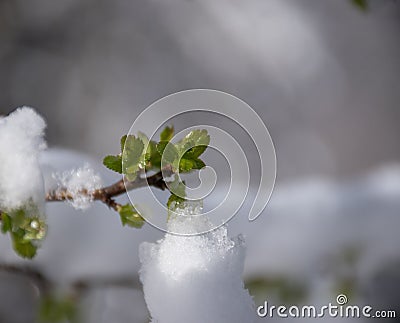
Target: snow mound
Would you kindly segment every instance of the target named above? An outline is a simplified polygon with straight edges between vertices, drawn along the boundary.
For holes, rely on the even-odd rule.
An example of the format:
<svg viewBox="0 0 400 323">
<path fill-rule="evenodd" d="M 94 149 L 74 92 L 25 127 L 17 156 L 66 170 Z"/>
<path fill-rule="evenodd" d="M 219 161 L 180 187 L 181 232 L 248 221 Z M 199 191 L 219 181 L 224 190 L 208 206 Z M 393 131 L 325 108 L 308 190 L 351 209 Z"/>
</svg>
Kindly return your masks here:
<svg viewBox="0 0 400 323">
<path fill-rule="evenodd" d="M 22 107 L 17 109 L 8 116 L 0 119 L 0 145 L 1 149 L 0 158 L 0 207 L 4 210 L 9 210 L 19 208 L 32 203 L 41 208 L 44 201 L 44 188 L 43 179 L 38 160 L 39 152 L 45 148 L 44 132 L 46 125 L 44 120 L 34 109 L 27 107 Z"/>
<path fill-rule="evenodd" d="M 76 169 L 74 169 L 60 173 L 53 173 L 53 177 L 58 183 L 58 190 L 66 189 L 70 194 L 74 198 L 69 201 L 75 209 L 84 210 L 88 208 L 93 200 L 90 193 L 94 192 L 93 191 L 102 187 L 102 181 L 100 175 L 95 172 L 93 168 L 91 168 L 89 164 L 85 163 L 83 167 Z"/>
<path fill-rule="evenodd" d="M 140 272 L 140 278 L 143 284 L 146 302 L 152 317 L 152 322 L 165 323 L 187 322 L 196 323 L 234 323 L 253 322 L 255 318 L 255 312 L 252 298 L 244 287 L 242 277 L 245 254 L 244 239 L 240 236 L 233 239 L 228 237 L 227 228 L 223 226 L 215 230 L 204 234 L 191 236 L 174 235 L 167 233 L 163 239 L 155 243 L 141 243 L 139 253 L 142 266 Z M 191 214 L 195 208 L 189 207 L 186 216 L 171 217 L 169 225 L 176 232 L 196 232 L 200 229 L 208 229 L 212 227 L 212 223 L 204 216 Z"/>
</svg>

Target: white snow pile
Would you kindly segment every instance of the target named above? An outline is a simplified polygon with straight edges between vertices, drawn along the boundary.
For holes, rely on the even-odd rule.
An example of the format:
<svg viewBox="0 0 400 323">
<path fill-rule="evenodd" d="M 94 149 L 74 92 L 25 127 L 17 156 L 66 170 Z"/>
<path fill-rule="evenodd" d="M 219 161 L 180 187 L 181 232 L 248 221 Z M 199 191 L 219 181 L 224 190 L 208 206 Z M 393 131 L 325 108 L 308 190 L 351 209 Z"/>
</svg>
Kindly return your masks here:
<svg viewBox="0 0 400 323">
<path fill-rule="evenodd" d="M 252 298 L 244 287 L 242 277 L 245 254 L 244 241 L 241 235 L 231 240 L 227 235 L 227 228 L 224 226 L 205 234 L 192 236 L 175 235 L 167 233 L 164 238 L 156 243 L 142 243 L 139 250 L 141 263 L 140 278 L 143 284 L 145 299 L 152 318 L 152 323 L 176 323 L 180 322 L 203 323 L 249 323 L 255 321 L 255 312 Z M 187 216 L 180 216 L 170 219 L 169 227 L 176 232 L 191 232 L 204 231 L 211 228 L 211 223 L 205 216 L 197 215 L 189 215 L 195 208 L 188 207 Z"/>
<path fill-rule="evenodd" d="M 9 210 L 22 207 L 33 202 L 37 206 L 41 208 L 44 203 L 44 185 L 38 159 L 40 151 L 44 149 L 46 145 L 44 138 L 44 132 L 46 125 L 44 120 L 34 109 L 27 107 L 22 107 L 17 109 L 8 116 L 0 119 L 0 208 L 4 210 Z"/>
<path fill-rule="evenodd" d="M 102 187 L 102 181 L 100 175 L 95 172 L 93 168 L 91 168 L 89 164 L 85 162 L 84 166 L 77 169 L 74 169 L 60 173 L 54 173 L 53 178 L 57 181 L 58 191 L 63 190 L 67 190 L 70 195 L 72 196 L 72 200 L 69 201 L 75 209 L 84 210 L 88 208 L 93 200 L 91 194 L 94 191 Z"/>
</svg>

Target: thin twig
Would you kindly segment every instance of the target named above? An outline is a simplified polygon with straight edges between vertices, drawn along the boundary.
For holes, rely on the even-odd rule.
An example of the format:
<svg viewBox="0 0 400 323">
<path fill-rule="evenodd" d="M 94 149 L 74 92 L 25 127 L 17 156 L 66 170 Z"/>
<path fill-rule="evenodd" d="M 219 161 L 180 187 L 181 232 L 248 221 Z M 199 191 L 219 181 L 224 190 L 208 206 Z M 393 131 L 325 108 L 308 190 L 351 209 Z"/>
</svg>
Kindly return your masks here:
<svg viewBox="0 0 400 323">
<path fill-rule="evenodd" d="M 173 173 L 172 169 L 168 168 L 153 175 L 148 177 L 137 177 L 137 179 L 133 181 L 125 181 L 122 179 L 112 185 L 95 190 L 89 193 L 85 189 L 80 194 L 86 195 L 90 195 L 91 199 L 95 201 L 101 201 L 111 208 L 118 211 L 120 205 L 113 198 L 132 190 L 148 186 L 152 186 L 164 190 L 168 187 L 167 186 L 164 180 L 163 175 L 167 177 L 171 176 Z M 48 192 L 45 199 L 49 202 L 60 201 L 73 200 L 74 196 L 65 188 Z"/>
<path fill-rule="evenodd" d="M 162 190 L 168 188 L 164 180 L 164 176 L 169 177 L 174 173 L 170 166 L 166 168 L 166 169 L 148 177 L 142 177 L 138 176 L 136 180 L 132 181 L 125 181 L 122 179 L 111 185 L 95 190 L 92 192 L 87 192 L 87 190 L 83 190 L 79 194 L 90 195 L 90 198 L 94 201 L 100 201 L 116 211 L 118 211 L 121 205 L 116 202 L 114 198 L 131 190 L 141 188 L 148 186 L 152 186 Z M 75 197 L 65 188 L 55 190 L 51 191 L 46 194 L 45 199 L 48 202 L 72 201 Z M 0 222 L 2 217 L 2 212 L 0 209 Z"/>
</svg>

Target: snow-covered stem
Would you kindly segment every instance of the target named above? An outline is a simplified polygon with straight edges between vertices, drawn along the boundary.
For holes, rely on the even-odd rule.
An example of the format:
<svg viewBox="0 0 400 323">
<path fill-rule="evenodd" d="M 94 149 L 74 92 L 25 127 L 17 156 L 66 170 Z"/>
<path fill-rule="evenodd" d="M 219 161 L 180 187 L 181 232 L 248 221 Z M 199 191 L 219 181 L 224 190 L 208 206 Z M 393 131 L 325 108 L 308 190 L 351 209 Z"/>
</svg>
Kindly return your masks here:
<svg viewBox="0 0 400 323">
<path fill-rule="evenodd" d="M 130 190 L 136 189 L 148 186 L 152 186 L 160 189 L 164 191 L 167 187 L 163 178 L 163 174 L 161 171 L 157 173 L 148 177 L 137 177 L 136 181 L 127 182 L 122 179 L 113 184 L 109 186 L 94 190 L 93 192 L 88 192 L 84 190 L 80 193 L 85 195 L 89 193 L 92 200 L 100 201 L 104 203 L 112 209 L 117 210 L 119 204 L 115 202 L 113 198 L 125 193 Z M 45 199 L 49 202 L 60 201 L 73 200 L 73 195 L 66 189 L 62 189 L 60 190 L 55 190 L 47 193 Z M 168 169 L 164 171 L 164 176 L 171 176 L 173 171 Z"/>
<path fill-rule="evenodd" d="M 114 198 L 125 193 L 128 191 L 148 186 L 152 186 L 162 190 L 168 189 L 163 177 L 170 177 L 174 172 L 169 168 L 148 177 L 139 177 L 134 181 L 129 182 L 122 179 L 111 185 L 89 192 L 83 190 L 80 194 L 86 195 L 90 194 L 91 199 L 94 201 L 100 201 L 116 211 L 118 211 L 120 204 L 115 201 Z M 45 199 L 48 202 L 56 202 L 73 200 L 73 195 L 66 189 L 52 190 L 46 194 Z M 0 209 L 0 222 L 2 212 Z"/>
</svg>

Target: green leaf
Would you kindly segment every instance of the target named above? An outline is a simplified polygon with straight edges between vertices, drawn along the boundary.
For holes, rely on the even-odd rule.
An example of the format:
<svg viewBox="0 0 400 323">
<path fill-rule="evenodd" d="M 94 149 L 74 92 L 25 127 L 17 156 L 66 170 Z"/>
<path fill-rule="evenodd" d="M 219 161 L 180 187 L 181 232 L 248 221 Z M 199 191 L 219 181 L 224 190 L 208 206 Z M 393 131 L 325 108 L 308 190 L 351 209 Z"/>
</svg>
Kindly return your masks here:
<svg viewBox="0 0 400 323">
<path fill-rule="evenodd" d="M 204 162 L 198 158 L 206 149 L 210 142 L 210 137 L 206 130 L 196 130 L 198 129 L 192 131 L 176 144 L 178 150 L 181 156 L 179 163 L 179 170 L 183 172 L 188 172 L 194 169 L 200 169 L 205 166 Z"/>
<path fill-rule="evenodd" d="M 108 155 L 103 160 L 103 164 L 108 168 L 111 170 L 112 170 L 121 174 L 122 172 L 122 158 L 119 154 L 118 156 Z"/>
<path fill-rule="evenodd" d="M 7 213 L 2 213 L 1 216 L 1 230 L 3 234 L 7 233 L 7 232 L 12 230 L 12 221 L 11 217 L 6 214 Z"/>
<path fill-rule="evenodd" d="M 138 139 L 142 140 L 143 144 L 146 146 L 149 142 L 149 140 L 147 136 L 143 132 L 139 131 L 138 131 L 137 135 Z"/>
<path fill-rule="evenodd" d="M 140 155 L 139 167 L 143 169 L 146 169 L 147 164 L 148 166 L 148 161 L 150 158 L 149 144 L 149 140 L 147 136 L 143 133 L 139 131 L 137 134 L 137 136 L 142 142 L 144 147 L 142 153 L 141 157 Z"/>
<path fill-rule="evenodd" d="M 160 137 L 160 141 L 169 141 L 173 138 L 174 132 L 174 128 L 172 125 L 171 127 L 167 126 L 167 128 L 166 126 L 162 132 L 161 131 Z"/>
<path fill-rule="evenodd" d="M 192 140 L 194 141 L 196 145 L 208 145 L 210 141 L 210 137 L 208 134 L 207 130 L 203 129 L 194 129 L 196 130 L 192 130 L 189 134 L 184 137 L 187 139 Z"/>
<path fill-rule="evenodd" d="M 352 3 L 360 9 L 364 11 L 367 11 L 369 6 L 367 0 L 350 0 Z"/>
<path fill-rule="evenodd" d="M 33 258 L 36 254 L 38 246 L 37 242 L 43 240 L 46 234 L 47 226 L 43 218 L 38 215 L 39 211 L 36 205 L 28 203 L 23 208 L 11 210 L 8 214 L 2 213 L 2 226 L 1 228 L 3 233 L 9 232 L 13 248 L 17 254 L 24 258 Z"/>
<path fill-rule="evenodd" d="M 184 202 L 185 202 L 185 199 L 174 194 L 173 195 L 172 193 L 167 202 L 167 206 L 168 210 L 176 210 L 176 208 L 182 207 Z"/>
<path fill-rule="evenodd" d="M 195 159 L 199 157 L 207 148 L 207 146 L 205 145 L 198 145 L 200 146 L 195 146 L 189 149 L 184 153 L 183 158 L 190 159 Z"/>
<path fill-rule="evenodd" d="M 121 152 L 122 153 L 124 149 L 126 140 L 127 139 L 127 135 L 123 135 L 125 136 L 122 136 L 120 140 Z"/>
<path fill-rule="evenodd" d="M 125 225 L 136 228 L 140 228 L 144 225 L 145 221 L 131 204 L 127 204 L 120 207 L 119 212 L 122 223 L 124 227 Z"/>
<path fill-rule="evenodd" d="M 189 159 L 181 158 L 180 162 L 179 163 L 179 171 L 184 172 L 188 172 L 193 169 L 194 165 L 194 164 L 193 160 Z"/>
<path fill-rule="evenodd" d="M 207 131 L 203 129 L 204 130 L 194 130 L 189 133 L 185 138 L 184 140 L 185 144 L 184 144 L 183 148 L 187 148 L 185 149 L 183 157 L 187 159 L 195 159 L 199 157 L 205 151 L 208 146 L 210 142 L 210 137 L 207 132 Z"/>
<path fill-rule="evenodd" d="M 186 195 L 185 189 L 186 187 L 184 182 L 180 180 L 180 177 L 176 174 L 174 175 L 174 179 L 172 182 L 168 183 L 169 190 L 170 190 L 172 194 L 176 195 L 182 198 L 184 198 Z"/>
<path fill-rule="evenodd" d="M 210 142 L 210 137 L 208 134 L 207 130 L 203 129 L 202 130 L 198 129 L 194 130 L 193 130 L 181 140 L 181 141 L 177 143 L 182 146 L 182 148 L 189 146 L 186 144 L 191 143 L 190 148 L 198 146 L 208 146 Z"/>
<path fill-rule="evenodd" d="M 157 149 L 157 143 L 154 141 L 150 141 L 149 144 L 148 149 L 149 157 L 148 159 L 150 164 L 150 168 L 156 169 L 160 169 L 161 167 L 161 155 Z"/>
<path fill-rule="evenodd" d="M 166 141 L 160 141 L 157 145 L 157 149 L 159 153 L 161 156 L 161 163 L 164 167 L 166 165 L 170 165 L 175 169 L 176 169 L 178 165 L 177 163 L 179 159 L 179 154 L 177 149 L 173 143 Z"/>
<path fill-rule="evenodd" d="M 160 142 L 156 144 L 157 151 L 158 151 L 160 155 L 162 155 L 165 149 L 169 142 L 170 141 L 160 141 Z"/>
<path fill-rule="evenodd" d="M 21 239 L 19 234 L 13 232 L 12 237 L 13 247 L 17 254 L 24 258 L 32 259 L 36 254 L 37 252 L 37 247 L 30 241 L 25 241 Z"/>
<path fill-rule="evenodd" d="M 193 164 L 193 169 L 201 169 L 207 165 L 200 159 L 199 158 L 192 160 L 192 161 L 194 165 Z"/>
<path fill-rule="evenodd" d="M 132 181 L 136 179 L 137 173 L 140 167 L 144 166 L 141 165 L 144 146 L 143 140 L 137 137 L 130 135 L 126 139 L 125 144 L 125 148 L 122 154 L 122 172 L 127 176 L 128 180 Z"/>
<path fill-rule="evenodd" d="M 170 218 L 171 212 L 171 211 L 175 211 L 179 208 L 183 208 L 185 207 L 184 202 L 186 201 L 185 198 L 186 194 L 185 189 L 185 182 L 181 181 L 179 176 L 176 174 L 174 175 L 174 179 L 172 182 L 168 183 L 169 191 L 170 189 L 171 194 L 167 202 L 168 214 L 168 219 Z"/>
</svg>

